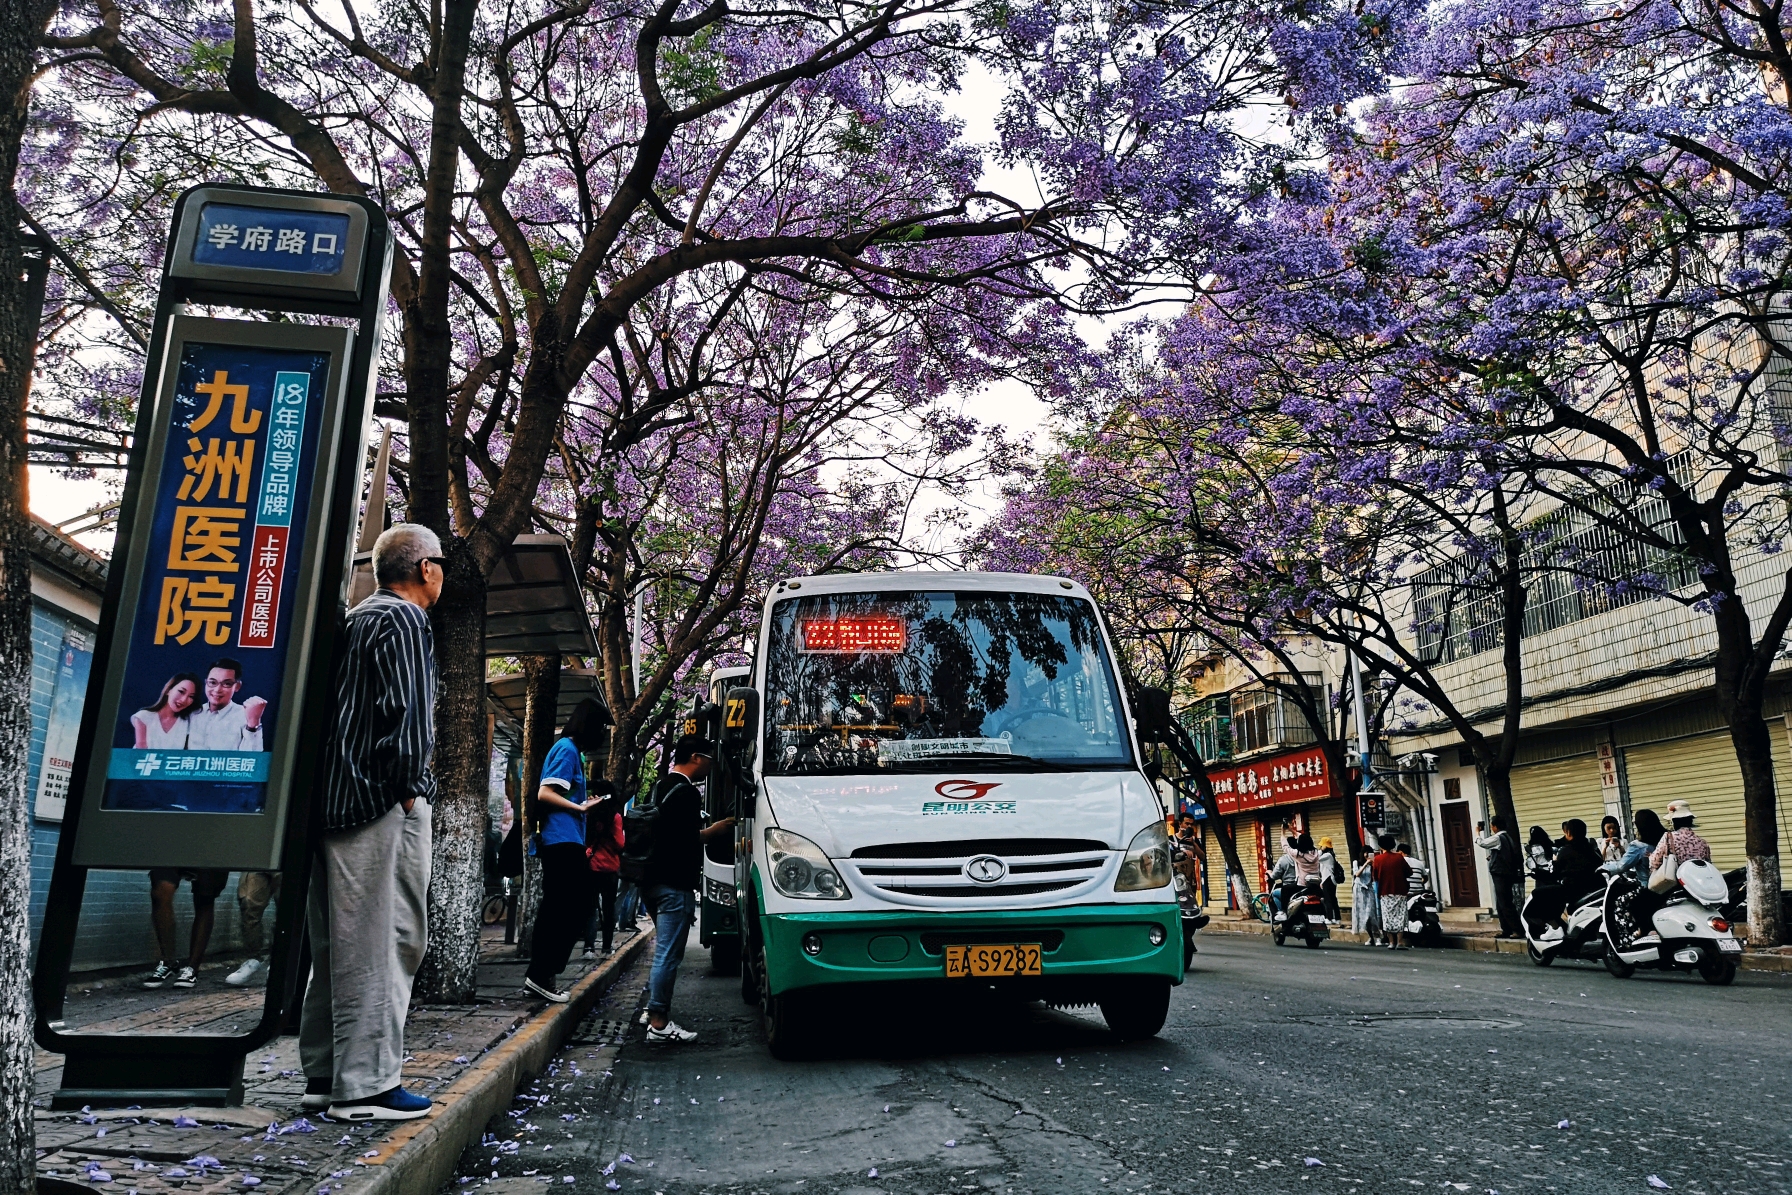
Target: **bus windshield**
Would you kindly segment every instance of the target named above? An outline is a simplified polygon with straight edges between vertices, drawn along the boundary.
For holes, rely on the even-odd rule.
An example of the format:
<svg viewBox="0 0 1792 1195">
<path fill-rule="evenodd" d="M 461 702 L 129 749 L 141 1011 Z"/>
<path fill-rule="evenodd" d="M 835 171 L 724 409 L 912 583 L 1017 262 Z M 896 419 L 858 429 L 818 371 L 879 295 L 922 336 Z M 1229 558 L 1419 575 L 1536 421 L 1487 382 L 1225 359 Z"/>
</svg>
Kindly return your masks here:
<svg viewBox="0 0 1792 1195">
<path fill-rule="evenodd" d="M 1132 754 L 1120 720 L 1120 705 L 1092 604 L 1083 599 L 1026 593 L 880 592 L 818 595 L 782 601 L 774 608 L 766 658 L 764 771 L 771 775 L 885 771 L 961 771 L 970 763 L 983 770 L 1108 770 L 1130 766 Z"/>
</svg>

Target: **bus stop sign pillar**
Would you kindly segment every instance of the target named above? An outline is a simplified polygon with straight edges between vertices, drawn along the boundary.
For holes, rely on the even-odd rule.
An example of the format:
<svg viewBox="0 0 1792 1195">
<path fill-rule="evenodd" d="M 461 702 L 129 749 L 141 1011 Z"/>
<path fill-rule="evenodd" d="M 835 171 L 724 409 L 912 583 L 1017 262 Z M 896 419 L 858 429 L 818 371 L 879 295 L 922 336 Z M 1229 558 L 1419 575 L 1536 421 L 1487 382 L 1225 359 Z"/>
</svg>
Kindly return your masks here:
<svg viewBox="0 0 1792 1195">
<path fill-rule="evenodd" d="M 51 1107 L 241 1103 L 244 1056 L 274 1037 L 303 990 L 303 923 L 312 839 L 311 801 L 330 728 L 330 687 L 360 494 L 392 243 L 384 213 L 368 199 L 256 188 L 201 186 L 186 191 L 175 204 L 103 610 L 34 976 L 37 1043 L 66 1057 L 62 1085 Z M 90 871 L 272 873 L 280 878 L 263 1015 L 247 1033 L 95 1033 L 67 1027 L 62 1013 L 87 877 Z M 279 320 L 195 316 L 198 307 L 283 316 Z"/>
</svg>

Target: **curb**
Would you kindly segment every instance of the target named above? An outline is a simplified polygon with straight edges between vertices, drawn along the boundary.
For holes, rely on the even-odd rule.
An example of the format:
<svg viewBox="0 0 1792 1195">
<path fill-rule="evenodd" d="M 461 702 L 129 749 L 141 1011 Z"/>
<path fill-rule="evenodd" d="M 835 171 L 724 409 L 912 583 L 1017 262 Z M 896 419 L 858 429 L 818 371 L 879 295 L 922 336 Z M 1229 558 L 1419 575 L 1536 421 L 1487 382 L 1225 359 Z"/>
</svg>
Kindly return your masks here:
<svg viewBox="0 0 1792 1195">
<path fill-rule="evenodd" d="M 1520 940 L 1501 940 L 1488 935 L 1445 934 L 1435 944 L 1419 949 L 1452 950 L 1525 957 L 1525 943 Z M 1748 949 L 1738 960 L 1739 969 L 1743 971 L 1779 974 L 1792 973 L 1792 955 L 1778 950 L 1760 950 Z M 1223 920 L 1216 918 L 1200 932 L 1226 934 L 1237 936 L 1270 937 L 1269 926 L 1259 921 Z M 1366 943 L 1366 936 L 1342 929 L 1332 929 L 1331 940 L 1352 944 Z"/>
<path fill-rule="evenodd" d="M 650 931 L 641 933 L 573 986 L 568 1004 L 551 1005 L 531 1018 L 446 1088 L 432 1096 L 439 1110 L 420 1120 L 403 1123 L 377 1147 L 377 1155 L 343 1184 L 344 1195 L 424 1195 L 437 1190 L 452 1176 L 466 1147 L 479 1141 L 489 1120 L 508 1107 L 527 1076 L 540 1073 L 620 972 L 645 950 L 654 937 Z"/>
</svg>

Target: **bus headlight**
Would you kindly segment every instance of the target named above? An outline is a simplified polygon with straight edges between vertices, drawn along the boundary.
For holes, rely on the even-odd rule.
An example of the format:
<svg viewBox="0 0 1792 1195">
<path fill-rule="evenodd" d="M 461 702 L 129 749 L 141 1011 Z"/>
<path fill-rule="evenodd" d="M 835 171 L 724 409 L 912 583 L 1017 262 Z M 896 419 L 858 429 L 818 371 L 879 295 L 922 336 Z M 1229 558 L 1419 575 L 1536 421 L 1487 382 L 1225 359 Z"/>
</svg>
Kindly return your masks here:
<svg viewBox="0 0 1792 1195">
<path fill-rule="evenodd" d="M 1121 864 L 1115 885 L 1116 892 L 1151 890 L 1170 884 L 1172 872 L 1167 835 L 1163 822 L 1159 820 L 1153 822 L 1135 836 L 1128 848 Z"/>
<path fill-rule="evenodd" d="M 722 907 L 735 907 L 737 903 L 737 896 L 733 885 L 710 877 L 705 877 L 705 895 L 710 902 Z"/>
<path fill-rule="evenodd" d="M 799 835 L 777 828 L 766 828 L 765 837 L 773 888 L 783 896 L 799 899 L 824 900 L 843 900 L 851 897 L 847 888 L 823 851 L 811 841 Z"/>
</svg>

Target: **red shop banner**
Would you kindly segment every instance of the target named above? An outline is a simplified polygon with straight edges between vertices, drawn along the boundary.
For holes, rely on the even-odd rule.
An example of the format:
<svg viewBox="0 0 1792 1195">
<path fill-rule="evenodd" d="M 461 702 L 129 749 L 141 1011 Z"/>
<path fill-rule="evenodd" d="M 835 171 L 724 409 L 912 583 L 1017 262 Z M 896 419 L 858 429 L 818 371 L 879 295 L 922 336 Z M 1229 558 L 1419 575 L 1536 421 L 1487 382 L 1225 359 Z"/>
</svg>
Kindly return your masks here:
<svg viewBox="0 0 1792 1195">
<path fill-rule="evenodd" d="M 1210 773 L 1218 814 L 1226 815 L 1278 805 L 1324 800 L 1336 795 L 1322 749 L 1314 747 Z"/>
</svg>

